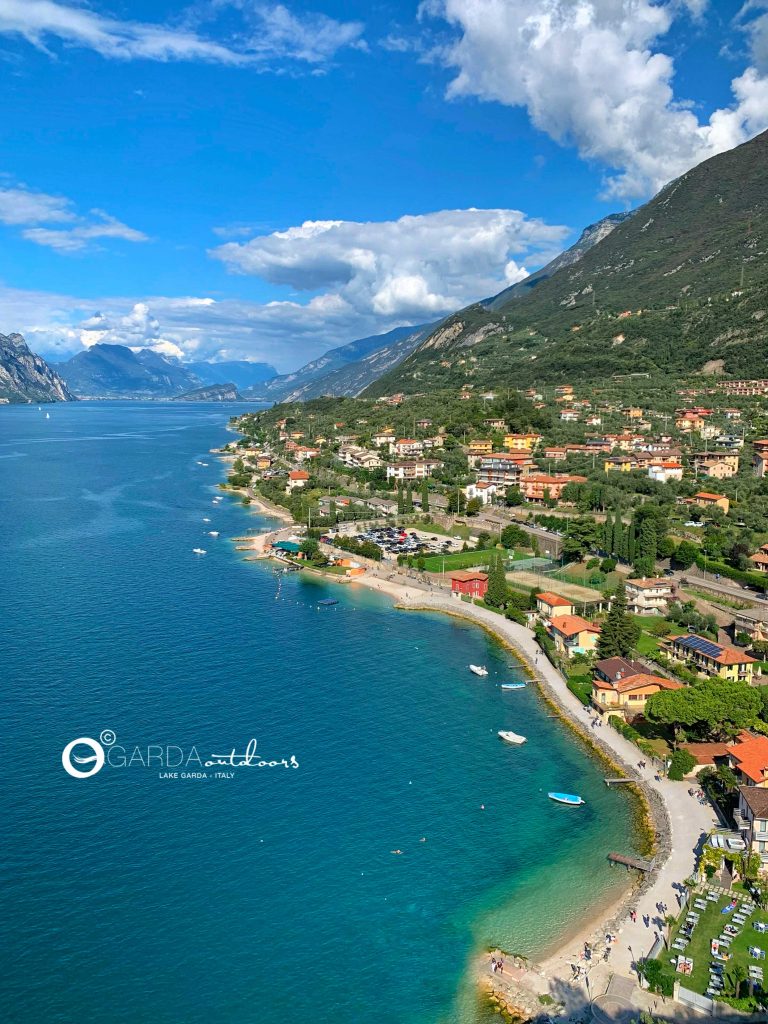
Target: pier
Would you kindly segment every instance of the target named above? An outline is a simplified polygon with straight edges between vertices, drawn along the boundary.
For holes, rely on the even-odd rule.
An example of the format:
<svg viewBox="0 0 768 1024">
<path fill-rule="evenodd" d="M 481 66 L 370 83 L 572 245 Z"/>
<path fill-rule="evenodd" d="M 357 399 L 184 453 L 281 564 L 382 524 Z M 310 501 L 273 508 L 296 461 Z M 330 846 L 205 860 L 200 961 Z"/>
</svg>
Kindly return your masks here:
<svg viewBox="0 0 768 1024">
<path fill-rule="evenodd" d="M 634 857 L 616 853 L 609 853 L 608 858 L 609 862 L 626 866 L 628 870 L 633 869 L 643 872 L 649 872 L 653 866 L 653 862 L 642 858 Z"/>
<path fill-rule="evenodd" d="M 624 777 L 615 777 L 611 778 L 604 778 L 605 783 L 609 786 L 613 784 L 630 784 L 637 781 L 633 779 Z"/>
</svg>

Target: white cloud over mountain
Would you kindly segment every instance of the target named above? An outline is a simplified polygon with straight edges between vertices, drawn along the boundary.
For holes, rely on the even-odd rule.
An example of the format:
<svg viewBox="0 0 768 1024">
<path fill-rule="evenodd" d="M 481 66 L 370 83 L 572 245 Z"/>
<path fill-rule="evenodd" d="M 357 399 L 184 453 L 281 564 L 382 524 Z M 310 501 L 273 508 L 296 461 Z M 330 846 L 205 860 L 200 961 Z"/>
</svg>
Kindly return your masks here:
<svg viewBox="0 0 768 1024">
<path fill-rule="evenodd" d="M 93 240 L 111 238 L 134 242 L 143 242 L 149 240 L 144 233 L 123 223 L 102 210 L 92 209 L 87 217 L 77 213 L 73 204 L 68 198 L 31 190 L 24 184 L 0 188 L 0 224 L 21 229 L 22 236 L 29 241 L 66 253 L 78 252 L 87 248 Z"/>
<path fill-rule="evenodd" d="M 674 61 L 658 49 L 659 42 L 669 31 L 675 18 L 685 12 L 701 18 L 706 8 L 701 0 L 653 4 L 647 0 L 544 0 L 533 5 L 527 0 L 426 0 L 421 7 L 422 16 L 442 19 L 454 29 L 454 41 L 440 46 L 432 55 L 456 73 L 448 88 L 449 98 L 472 97 L 525 108 L 535 126 L 562 144 L 576 146 L 581 156 L 612 169 L 605 185 L 605 194 L 623 198 L 646 196 L 704 159 L 742 143 L 768 126 L 768 80 L 764 76 L 768 31 L 759 19 L 752 27 L 753 57 L 762 65 L 748 67 L 732 81 L 733 102 L 702 119 L 673 92 Z"/>
<path fill-rule="evenodd" d="M 526 276 L 525 259 L 543 263 L 560 250 L 569 229 L 531 218 L 517 210 L 466 210 L 443 211 L 382 222 L 314 221 L 242 242 L 230 242 L 212 249 L 210 254 L 223 262 L 232 272 L 257 276 L 271 284 L 288 286 L 300 292 L 321 292 L 326 301 L 343 302 L 351 314 L 399 317 L 429 317 L 444 313 L 489 294 Z"/>
<path fill-rule="evenodd" d="M 191 357 L 250 358 L 271 361 L 281 369 L 291 369 L 331 347 L 404 324 L 430 321 L 525 277 L 524 261 L 542 263 L 559 251 L 569 229 L 530 218 L 515 210 L 452 210 L 378 223 L 313 222 L 242 242 L 228 242 L 211 252 L 235 272 L 256 275 L 269 282 L 294 289 L 292 296 L 264 303 L 212 296 L 109 298 L 94 300 L 0 288 L 0 304 L 7 324 L 27 335 L 33 349 L 62 357 L 99 342 L 154 348 L 164 353 Z"/>
<path fill-rule="evenodd" d="M 340 22 L 324 15 L 308 12 L 293 15 L 284 5 L 260 3 L 255 0 L 208 0 L 197 5 L 189 15 L 189 21 L 201 24 L 213 22 L 229 9 L 238 15 L 238 25 L 219 39 L 202 35 L 193 27 L 123 20 L 101 14 L 89 7 L 48 0 L 0 0 L 0 33 L 20 37 L 45 52 L 54 44 L 89 49 L 108 59 L 123 60 L 146 60 L 162 62 L 193 61 L 244 67 L 263 66 L 271 61 L 293 61 L 319 67 L 330 62 L 339 49 L 351 46 L 363 49 L 362 36 L 363 26 L 358 22 Z"/>
</svg>

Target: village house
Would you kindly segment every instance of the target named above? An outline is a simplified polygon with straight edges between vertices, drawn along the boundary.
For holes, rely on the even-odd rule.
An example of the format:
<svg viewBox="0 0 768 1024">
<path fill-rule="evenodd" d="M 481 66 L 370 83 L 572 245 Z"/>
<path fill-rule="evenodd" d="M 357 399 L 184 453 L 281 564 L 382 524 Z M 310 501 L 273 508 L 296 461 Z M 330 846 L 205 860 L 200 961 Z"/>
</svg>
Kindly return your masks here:
<svg viewBox="0 0 768 1024">
<path fill-rule="evenodd" d="M 552 446 L 548 447 L 544 447 L 543 454 L 544 459 L 554 461 L 565 461 L 567 453 L 565 446 Z"/>
<path fill-rule="evenodd" d="M 675 425 L 680 432 L 685 433 L 700 432 L 705 425 L 705 421 L 703 417 L 689 410 L 676 418 Z"/>
<path fill-rule="evenodd" d="M 747 787 L 768 788 L 768 736 L 750 736 L 749 738 L 728 746 L 729 767 L 736 774 L 740 785 Z"/>
<path fill-rule="evenodd" d="M 768 439 L 764 440 L 757 440 L 753 441 L 753 472 L 759 478 L 764 478 L 766 474 L 766 469 L 768 466 Z"/>
<path fill-rule="evenodd" d="M 469 459 L 475 459 L 492 454 L 493 448 L 493 442 L 489 439 L 478 439 L 470 441 L 467 447 L 467 452 Z"/>
<path fill-rule="evenodd" d="M 444 435 L 440 434 L 422 439 L 422 446 L 425 451 L 444 448 Z"/>
<path fill-rule="evenodd" d="M 302 462 L 310 460 L 319 456 L 320 454 L 319 449 L 305 446 L 297 446 L 294 450 L 294 456 L 297 462 Z"/>
<path fill-rule="evenodd" d="M 761 546 L 760 550 L 749 556 L 749 559 L 751 566 L 755 571 L 764 573 L 768 572 L 768 544 Z"/>
<path fill-rule="evenodd" d="M 342 446 L 339 450 L 337 456 L 342 463 L 350 468 L 371 469 L 379 468 L 382 464 L 382 460 L 374 451 L 356 446 Z"/>
<path fill-rule="evenodd" d="M 739 799 L 738 808 L 734 815 L 734 819 L 745 841 L 750 852 L 755 853 L 760 857 L 762 870 L 768 869 L 768 789 L 752 786 L 740 786 L 739 791 Z"/>
<path fill-rule="evenodd" d="M 730 502 L 727 496 L 709 492 L 698 492 L 692 497 L 693 504 L 706 509 L 718 508 L 727 514 L 730 506 Z"/>
<path fill-rule="evenodd" d="M 571 616 L 575 614 L 575 607 L 570 600 L 553 592 L 546 591 L 536 594 L 536 610 L 543 619 L 551 619 L 554 617 Z"/>
<path fill-rule="evenodd" d="M 560 420 L 566 422 L 577 422 L 580 417 L 580 410 L 572 407 L 562 408 L 560 415 Z"/>
<path fill-rule="evenodd" d="M 488 588 L 488 575 L 484 572 L 473 570 L 457 570 L 448 574 L 451 584 L 451 594 L 453 598 L 483 599 Z"/>
<path fill-rule="evenodd" d="M 768 394 L 768 380 L 740 380 L 736 381 L 721 381 L 717 383 L 718 390 L 743 397 L 754 397 Z"/>
<path fill-rule="evenodd" d="M 518 486 L 523 475 L 533 465 L 529 455 L 523 454 L 497 453 L 481 459 L 478 474 L 478 482 L 495 484 L 501 493 L 509 486 Z"/>
<path fill-rule="evenodd" d="M 371 442 L 377 447 L 388 447 L 394 443 L 394 431 L 387 429 L 372 435 Z"/>
<path fill-rule="evenodd" d="M 590 654 L 595 651 L 601 628 L 577 615 L 554 616 L 550 621 L 547 630 L 552 639 L 558 653 L 570 659 L 580 654 Z"/>
<path fill-rule="evenodd" d="M 665 615 L 668 610 L 668 605 L 674 594 L 674 585 L 670 580 L 661 578 L 627 579 L 625 585 L 628 611 L 633 614 L 642 615 Z"/>
<path fill-rule="evenodd" d="M 559 500 L 565 487 L 570 483 L 587 483 L 587 478 L 582 476 L 567 474 L 548 475 L 544 474 L 530 474 L 521 478 L 520 487 L 525 499 L 531 501 L 541 501 L 546 499 Z"/>
<path fill-rule="evenodd" d="M 504 438 L 503 443 L 504 448 L 512 452 L 531 452 L 541 440 L 541 435 L 534 433 L 507 433 Z"/>
<path fill-rule="evenodd" d="M 431 419 L 419 419 L 416 424 L 419 429 L 424 430 L 428 430 L 432 426 L 433 422 Z"/>
<path fill-rule="evenodd" d="M 592 686 L 592 704 L 603 716 L 617 714 L 629 722 L 644 714 L 647 701 L 650 697 L 662 690 L 683 689 L 683 684 L 648 672 L 642 669 L 626 676 L 621 671 L 611 680 L 607 680 L 601 675 L 594 675 Z"/>
<path fill-rule="evenodd" d="M 637 459 L 632 455 L 626 455 L 622 456 L 614 456 L 604 460 L 603 468 L 605 473 L 614 472 L 630 472 L 638 468 Z"/>
<path fill-rule="evenodd" d="M 740 409 L 734 408 L 727 408 L 722 410 L 727 420 L 739 421 L 742 417 L 742 413 Z"/>
<path fill-rule="evenodd" d="M 290 493 L 297 489 L 305 487 L 309 479 L 309 474 L 303 470 L 293 470 L 288 473 L 288 478 L 286 488 L 286 493 Z"/>
<path fill-rule="evenodd" d="M 768 638 L 768 608 L 763 609 L 740 609 L 734 611 L 734 619 L 733 630 L 736 637 L 740 633 L 744 633 L 753 641 L 760 641 L 765 642 Z"/>
<path fill-rule="evenodd" d="M 495 483 L 481 482 L 475 483 L 471 483 L 464 488 L 465 497 L 469 501 L 475 499 L 479 499 L 483 506 L 492 504 L 495 498 L 498 489 Z"/>
<path fill-rule="evenodd" d="M 682 480 L 683 476 L 683 468 L 682 464 L 676 461 L 653 461 L 648 464 L 647 473 L 649 478 L 657 482 L 663 483 L 667 483 L 673 480 L 678 481 Z"/>
<path fill-rule="evenodd" d="M 717 479 L 728 479 L 737 473 L 739 468 L 739 456 L 731 453 L 695 453 L 690 456 L 691 465 L 695 472 Z"/>
<path fill-rule="evenodd" d="M 728 645 L 722 645 L 695 634 L 687 634 L 671 638 L 661 646 L 675 660 L 689 664 L 692 668 L 712 677 L 716 676 L 724 679 L 751 682 L 756 659 L 737 649 Z"/>
<path fill-rule="evenodd" d="M 261 453 L 256 458 L 256 470 L 262 471 L 271 468 L 272 462 L 272 458 L 269 454 Z"/>
<path fill-rule="evenodd" d="M 440 461 L 428 459 L 422 460 L 402 461 L 386 465 L 386 479 L 391 479 L 407 481 L 422 480 L 430 477 L 433 471 L 443 465 Z"/>
<path fill-rule="evenodd" d="M 413 439 L 399 439 L 391 444 L 390 449 L 395 456 L 400 459 L 415 458 L 421 455 L 423 451 L 423 445 L 421 441 Z"/>
<path fill-rule="evenodd" d="M 499 431 L 507 431 L 507 425 L 505 420 L 498 418 L 489 418 L 483 420 L 483 424 L 489 429 Z"/>
</svg>

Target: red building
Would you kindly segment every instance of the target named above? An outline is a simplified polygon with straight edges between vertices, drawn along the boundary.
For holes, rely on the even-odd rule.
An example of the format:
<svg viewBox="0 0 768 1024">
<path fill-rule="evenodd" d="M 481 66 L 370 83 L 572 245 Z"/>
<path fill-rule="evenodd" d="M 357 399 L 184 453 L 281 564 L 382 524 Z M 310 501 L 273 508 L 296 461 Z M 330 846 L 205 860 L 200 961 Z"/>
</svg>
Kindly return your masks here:
<svg viewBox="0 0 768 1024">
<path fill-rule="evenodd" d="M 488 588 L 488 575 L 483 572 L 471 570 L 458 570 L 450 573 L 452 596 L 459 598 L 466 596 L 470 598 L 483 598 Z"/>
</svg>

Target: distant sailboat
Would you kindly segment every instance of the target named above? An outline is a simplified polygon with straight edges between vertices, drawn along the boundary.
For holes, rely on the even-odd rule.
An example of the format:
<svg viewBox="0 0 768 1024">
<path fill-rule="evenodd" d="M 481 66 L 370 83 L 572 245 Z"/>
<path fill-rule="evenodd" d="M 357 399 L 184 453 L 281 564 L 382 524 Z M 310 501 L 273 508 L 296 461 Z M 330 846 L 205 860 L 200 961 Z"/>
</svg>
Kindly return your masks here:
<svg viewBox="0 0 768 1024">
<path fill-rule="evenodd" d="M 46 419 L 50 419 L 50 414 L 47 412 L 46 411 L 45 417 Z"/>
<path fill-rule="evenodd" d="M 219 536 L 219 532 L 217 531 L 209 531 L 209 536 L 213 537 L 217 537 Z"/>
<path fill-rule="evenodd" d="M 204 555 L 207 553 L 206 550 L 198 547 L 194 548 L 193 549 L 193 553 L 197 554 L 198 555 Z"/>
</svg>

